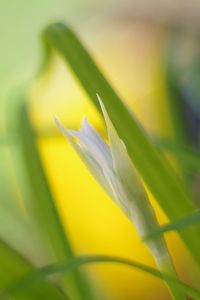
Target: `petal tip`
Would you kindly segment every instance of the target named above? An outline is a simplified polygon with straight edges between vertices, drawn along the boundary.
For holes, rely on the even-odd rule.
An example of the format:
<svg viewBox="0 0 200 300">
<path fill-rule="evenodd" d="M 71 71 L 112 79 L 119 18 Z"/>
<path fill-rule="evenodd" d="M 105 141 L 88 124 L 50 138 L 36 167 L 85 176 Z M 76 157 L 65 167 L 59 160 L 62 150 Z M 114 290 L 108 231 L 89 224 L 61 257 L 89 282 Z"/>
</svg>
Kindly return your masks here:
<svg viewBox="0 0 200 300">
<path fill-rule="evenodd" d="M 60 121 L 56 116 L 53 116 L 53 118 L 55 122 L 55 123 L 57 126 L 62 132 L 66 130 L 65 129 L 61 122 Z"/>
</svg>

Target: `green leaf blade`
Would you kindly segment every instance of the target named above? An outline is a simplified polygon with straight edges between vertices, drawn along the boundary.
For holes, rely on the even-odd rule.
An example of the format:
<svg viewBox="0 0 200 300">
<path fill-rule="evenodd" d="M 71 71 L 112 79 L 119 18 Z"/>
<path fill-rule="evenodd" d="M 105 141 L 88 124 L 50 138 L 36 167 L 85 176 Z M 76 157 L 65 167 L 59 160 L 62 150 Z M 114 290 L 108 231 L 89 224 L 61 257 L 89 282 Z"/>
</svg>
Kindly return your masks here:
<svg viewBox="0 0 200 300">
<path fill-rule="evenodd" d="M 102 263 L 113 263 L 122 264 L 128 267 L 144 272 L 157 278 L 163 280 L 163 279 L 174 284 L 187 294 L 190 295 L 196 299 L 200 299 L 200 291 L 173 277 L 167 274 L 162 273 L 157 270 L 153 268 L 138 262 L 128 259 L 111 256 L 107 256 L 79 256 L 68 262 L 62 262 L 57 264 L 49 265 L 36 271 L 28 276 L 23 277 L 12 285 L 7 286 L 4 290 L 7 294 L 14 294 L 30 286 L 33 286 L 54 274 L 60 273 L 67 274 L 84 265 Z"/>
<path fill-rule="evenodd" d="M 0 266 L 1 264 L 0 273 L 0 290 L 4 289 L 8 285 L 12 285 L 16 281 L 23 276 L 26 276 L 36 270 L 34 266 L 26 259 L 22 256 L 16 251 L 0 239 Z M 20 300 L 25 300 L 29 299 L 32 300 L 36 299 L 41 300 L 47 299 L 58 300 L 63 300 L 67 298 L 51 283 L 45 282 L 40 282 L 39 286 L 30 287 L 27 289 L 22 291 L 15 299 Z"/>
</svg>

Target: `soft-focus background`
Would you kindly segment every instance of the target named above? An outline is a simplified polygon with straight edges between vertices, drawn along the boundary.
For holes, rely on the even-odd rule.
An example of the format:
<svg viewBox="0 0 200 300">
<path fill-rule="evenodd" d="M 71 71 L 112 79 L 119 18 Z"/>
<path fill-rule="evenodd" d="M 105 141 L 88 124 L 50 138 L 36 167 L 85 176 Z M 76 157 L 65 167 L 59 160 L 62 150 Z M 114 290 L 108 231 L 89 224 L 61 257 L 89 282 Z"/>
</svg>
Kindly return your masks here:
<svg viewBox="0 0 200 300">
<path fill-rule="evenodd" d="M 36 76 L 40 66 L 42 54 L 41 33 L 46 26 L 55 21 L 63 21 L 69 23 L 77 32 L 107 77 L 152 138 L 177 138 L 180 143 L 186 140 L 194 146 L 198 146 L 198 133 L 199 119 L 196 106 L 196 99 L 199 93 L 198 84 L 188 91 L 187 87 L 191 79 L 198 83 L 198 70 L 194 68 L 199 59 L 198 35 L 200 5 L 199 1 L 158 1 L 154 0 L 130 1 L 51 0 L 35 1 L 16 0 L 12 1 L 0 0 L 0 111 L 1 146 L 0 153 L 0 202 L 0 238 L 35 264 L 40 266 L 45 259 L 45 253 L 40 242 L 32 235 L 32 242 L 25 242 L 30 233 L 26 226 L 27 219 L 26 202 L 27 191 L 25 178 L 17 150 L 11 138 L 4 135 L 7 119 L 15 129 L 15 123 L 11 108 L 15 105 L 14 96 L 29 81 L 28 88 L 29 111 L 32 123 L 37 134 L 39 151 L 48 182 L 67 233 L 76 254 L 109 254 L 132 259 L 154 267 L 154 262 L 148 250 L 140 240 L 131 224 L 117 207 L 112 202 L 94 180 L 68 143 L 64 139 L 58 131 L 53 120 L 53 115 L 58 116 L 68 128 L 78 128 L 82 119 L 85 114 L 95 127 L 105 136 L 105 129 L 101 118 L 75 79 L 59 57 L 55 54 L 49 66 L 40 76 Z M 163 283 L 147 275 L 123 266 L 107 265 L 88 267 L 90 280 L 102 294 L 102 299 L 124 300 L 139 299 L 170 299 L 167 291 Z M 168 240 L 170 249 L 180 276 L 189 283 L 195 284 L 197 275 L 190 257 L 180 240 L 175 234 L 168 234 Z M 183 91 L 184 107 L 176 107 L 180 118 L 184 123 L 186 128 L 185 133 L 176 130 L 176 120 L 170 110 L 173 105 L 168 77 L 169 72 L 173 73 Z M 166 223 L 167 219 L 151 197 L 161 223 Z M 192 188 L 194 195 L 198 195 L 198 183 Z"/>
</svg>

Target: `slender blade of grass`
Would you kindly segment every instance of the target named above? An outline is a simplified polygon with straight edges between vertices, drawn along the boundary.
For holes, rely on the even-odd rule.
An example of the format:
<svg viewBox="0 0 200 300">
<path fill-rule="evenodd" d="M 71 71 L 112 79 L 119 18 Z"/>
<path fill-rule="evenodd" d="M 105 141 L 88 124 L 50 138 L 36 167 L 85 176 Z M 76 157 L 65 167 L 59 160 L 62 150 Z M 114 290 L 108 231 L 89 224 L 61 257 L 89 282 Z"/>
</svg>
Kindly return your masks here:
<svg viewBox="0 0 200 300">
<path fill-rule="evenodd" d="M 62 273 L 66 274 L 71 272 L 76 269 L 84 265 L 102 263 L 113 263 L 122 264 L 146 273 L 153 276 L 165 281 L 171 282 L 181 289 L 187 294 L 191 296 L 195 299 L 200 299 L 200 291 L 188 285 L 181 281 L 159 271 L 153 268 L 138 262 L 123 258 L 116 257 L 112 256 L 79 256 L 68 262 L 63 262 L 46 266 L 22 278 L 18 281 L 13 284 L 6 287 L 3 292 L 7 294 L 14 294 L 31 286 L 35 285 L 40 282 L 52 275 L 58 273 Z"/>
<path fill-rule="evenodd" d="M 170 222 L 162 226 L 157 228 L 149 233 L 147 236 L 145 236 L 143 240 L 148 240 L 156 237 L 157 236 L 170 231 L 175 231 L 183 229 L 188 227 L 193 226 L 200 223 L 200 211 L 195 211 L 197 212 L 191 213 L 181 218 Z"/>
<path fill-rule="evenodd" d="M 175 219 L 195 210 L 195 206 L 190 200 L 184 190 L 183 186 L 175 173 L 167 162 L 162 158 L 148 139 L 134 117 L 129 111 L 98 68 L 93 59 L 78 38 L 68 27 L 63 24 L 58 23 L 48 27 L 44 33 L 43 37 L 47 45 L 56 49 L 67 63 L 97 108 L 99 109 L 99 104 L 97 100 L 96 93 L 100 95 L 115 127 L 119 135 L 126 145 L 129 154 L 135 166 L 150 190 L 169 219 Z M 200 226 L 179 233 L 193 256 L 200 266 L 200 252 L 198 248 L 198 237 L 200 233 Z M 49 56 L 52 52 L 48 51 Z"/>
</svg>

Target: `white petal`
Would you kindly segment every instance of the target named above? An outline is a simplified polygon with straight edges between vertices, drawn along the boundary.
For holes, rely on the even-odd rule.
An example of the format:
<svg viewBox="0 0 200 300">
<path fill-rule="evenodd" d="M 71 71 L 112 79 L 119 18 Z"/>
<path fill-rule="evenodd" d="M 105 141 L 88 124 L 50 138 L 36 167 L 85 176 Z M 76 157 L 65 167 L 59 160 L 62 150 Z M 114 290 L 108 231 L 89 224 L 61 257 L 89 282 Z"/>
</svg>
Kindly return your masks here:
<svg viewBox="0 0 200 300">
<path fill-rule="evenodd" d="M 115 202 L 123 211 L 129 218 L 131 217 L 130 212 L 130 210 L 128 206 L 127 205 L 128 202 L 126 200 L 124 196 L 123 190 L 120 189 L 121 185 L 115 173 L 111 170 L 104 170 L 104 175 L 112 190 L 113 197 L 112 198 Z"/>
<path fill-rule="evenodd" d="M 82 123 L 83 125 L 78 131 L 72 130 L 67 130 L 67 132 L 78 139 L 78 143 L 80 144 L 81 148 L 86 150 L 90 155 L 93 159 L 97 161 L 99 165 L 112 168 L 112 159 L 110 151 L 108 146 L 104 141 L 98 132 L 90 125 L 88 121 L 87 121 L 85 117 Z"/>
<path fill-rule="evenodd" d="M 61 123 L 56 117 L 55 120 L 55 121 L 57 125 L 63 134 L 73 147 L 83 162 L 92 174 L 94 177 L 102 187 L 108 194 L 111 198 L 115 198 L 114 197 L 112 189 L 107 181 L 104 176 L 103 171 L 101 167 L 96 161 L 90 154 L 87 150 L 88 149 L 82 149 L 81 146 L 76 143 L 72 137 L 72 133 L 71 135 L 72 130 L 68 130 L 64 128 L 64 127 Z M 77 134 L 77 131 L 74 131 L 75 134 Z"/>
</svg>

